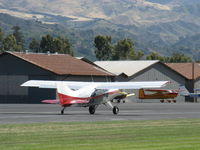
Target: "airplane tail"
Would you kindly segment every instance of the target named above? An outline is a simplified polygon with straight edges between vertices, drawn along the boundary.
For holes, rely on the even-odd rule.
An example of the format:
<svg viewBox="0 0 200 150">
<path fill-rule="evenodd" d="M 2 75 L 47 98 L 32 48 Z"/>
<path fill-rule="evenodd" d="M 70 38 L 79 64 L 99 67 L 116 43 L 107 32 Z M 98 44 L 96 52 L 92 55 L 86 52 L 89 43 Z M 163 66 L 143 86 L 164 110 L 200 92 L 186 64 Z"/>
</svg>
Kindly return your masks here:
<svg viewBox="0 0 200 150">
<path fill-rule="evenodd" d="M 88 103 L 90 98 L 91 98 L 91 94 L 95 91 L 95 89 L 94 85 L 87 86 L 77 90 L 73 90 L 71 89 L 66 85 L 62 83 L 58 83 L 57 86 L 57 90 L 60 101 L 60 104 L 63 105 L 68 105 L 82 103 Z"/>
<path fill-rule="evenodd" d="M 57 91 L 58 93 L 67 95 L 74 96 L 75 94 L 76 93 L 67 86 L 62 83 L 57 83 Z"/>
<path fill-rule="evenodd" d="M 189 91 L 184 87 L 186 86 L 180 86 L 179 89 L 179 94 L 182 96 L 188 96 L 189 95 Z"/>
<path fill-rule="evenodd" d="M 139 99 L 143 99 L 145 96 L 144 89 L 139 89 Z"/>
</svg>

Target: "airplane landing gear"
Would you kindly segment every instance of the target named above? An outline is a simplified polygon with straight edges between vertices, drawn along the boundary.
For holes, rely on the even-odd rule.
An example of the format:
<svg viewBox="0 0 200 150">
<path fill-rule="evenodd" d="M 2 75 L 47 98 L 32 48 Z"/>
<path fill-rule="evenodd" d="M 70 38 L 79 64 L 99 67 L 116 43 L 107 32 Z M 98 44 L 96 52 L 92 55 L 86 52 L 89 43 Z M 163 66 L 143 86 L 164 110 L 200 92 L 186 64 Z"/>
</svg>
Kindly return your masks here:
<svg viewBox="0 0 200 150">
<path fill-rule="evenodd" d="M 64 111 L 66 107 L 62 107 L 64 108 L 61 110 L 61 115 L 65 114 L 64 113 Z"/>
<path fill-rule="evenodd" d="M 96 109 L 96 106 L 94 105 L 90 106 L 89 107 L 89 112 L 90 114 L 94 114 Z"/>
<path fill-rule="evenodd" d="M 120 109 L 116 106 L 114 106 L 113 109 L 113 114 L 116 114 L 114 115 L 118 114 L 119 110 Z"/>
<path fill-rule="evenodd" d="M 119 108 L 117 106 L 113 106 L 111 102 L 109 100 L 106 104 L 105 102 L 105 105 L 110 107 L 111 109 L 112 107 L 113 113 L 113 114 L 117 115 L 119 111 Z"/>
</svg>

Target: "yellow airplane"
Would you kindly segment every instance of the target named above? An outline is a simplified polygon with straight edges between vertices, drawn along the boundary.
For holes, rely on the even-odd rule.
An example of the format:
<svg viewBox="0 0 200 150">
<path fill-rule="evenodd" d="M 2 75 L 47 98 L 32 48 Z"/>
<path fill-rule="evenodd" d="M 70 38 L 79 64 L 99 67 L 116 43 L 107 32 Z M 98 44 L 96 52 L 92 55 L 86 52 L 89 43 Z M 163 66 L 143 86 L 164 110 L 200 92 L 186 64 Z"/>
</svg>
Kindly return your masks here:
<svg viewBox="0 0 200 150">
<path fill-rule="evenodd" d="M 166 98 L 167 100 L 167 102 L 175 102 L 177 101 L 173 99 L 178 96 L 178 92 L 177 90 L 161 89 L 139 89 L 139 99 L 162 99 L 159 101 L 163 103 L 165 100 Z M 148 92 L 150 94 L 145 94 Z M 170 100 L 168 99 L 172 99 L 172 101 Z"/>
</svg>

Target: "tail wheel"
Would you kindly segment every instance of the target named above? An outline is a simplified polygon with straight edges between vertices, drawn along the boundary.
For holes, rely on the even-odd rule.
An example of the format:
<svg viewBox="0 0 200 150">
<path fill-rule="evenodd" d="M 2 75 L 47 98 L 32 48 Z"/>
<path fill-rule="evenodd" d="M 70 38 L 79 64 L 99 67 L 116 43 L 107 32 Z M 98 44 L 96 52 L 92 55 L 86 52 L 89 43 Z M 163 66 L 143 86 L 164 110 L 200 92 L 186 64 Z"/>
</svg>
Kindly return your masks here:
<svg viewBox="0 0 200 150">
<path fill-rule="evenodd" d="M 61 113 L 62 116 L 64 114 L 64 110 L 62 108 Z"/>
<path fill-rule="evenodd" d="M 95 105 L 91 105 L 93 106 L 89 106 L 89 112 L 90 114 L 94 114 L 96 109 Z"/>
<path fill-rule="evenodd" d="M 61 115 L 65 114 L 64 113 L 65 107 L 63 107 L 63 109 L 61 111 Z"/>
<path fill-rule="evenodd" d="M 113 114 L 116 114 L 114 115 L 118 114 L 119 110 L 120 109 L 116 106 L 114 106 L 113 109 Z"/>
</svg>

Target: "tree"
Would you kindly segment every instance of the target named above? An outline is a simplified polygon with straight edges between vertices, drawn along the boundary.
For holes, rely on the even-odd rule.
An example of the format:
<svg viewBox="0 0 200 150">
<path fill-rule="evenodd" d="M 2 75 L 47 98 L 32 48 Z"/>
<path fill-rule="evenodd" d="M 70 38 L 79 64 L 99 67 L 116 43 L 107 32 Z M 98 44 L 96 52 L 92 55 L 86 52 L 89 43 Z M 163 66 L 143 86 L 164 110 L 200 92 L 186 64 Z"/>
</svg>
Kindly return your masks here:
<svg viewBox="0 0 200 150">
<path fill-rule="evenodd" d="M 17 45 L 17 43 L 15 38 L 16 37 L 12 35 L 8 35 L 3 41 L 3 50 L 8 51 L 20 51 L 22 49 L 21 45 Z"/>
<path fill-rule="evenodd" d="M 149 60 L 159 60 L 163 62 L 174 63 L 188 62 L 192 62 L 192 59 L 190 57 L 183 55 L 185 54 L 179 53 L 175 53 L 170 57 L 166 57 L 158 55 L 158 53 L 152 52 L 150 55 L 146 56 L 146 59 Z"/>
<path fill-rule="evenodd" d="M 13 32 L 13 36 L 15 37 L 17 45 L 20 45 L 22 48 L 23 50 L 24 44 L 23 35 L 21 31 L 20 33 L 20 29 L 22 29 L 18 26 L 13 26 L 12 28 Z"/>
<path fill-rule="evenodd" d="M 48 52 L 55 53 L 55 50 L 53 44 L 54 41 L 52 40 L 54 40 L 52 36 L 48 34 L 44 36 L 43 36 L 40 42 L 40 47 L 41 51 L 45 53 Z"/>
<path fill-rule="evenodd" d="M 56 52 L 61 53 L 73 55 L 73 50 L 72 52 L 71 46 L 68 39 L 66 38 L 58 37 L 54 38 L 50 35 L 48 34 L 44 36 L 43 36 L 40 42 L 40 49 L 41 51 L 46 53 L 46 52 L 50 51 L 48 52 L 54 53 Z"/>
<path fill-rule="evenodd" d="M 188 56 L 183 55 L 185 54 L 179 53 L 173 53 L 172 57 L 169 59 L 169 63 L 170 62 L 178 63 L 177 62 L 179 63 L 182 62 L 192 62 L 192 59 Z"/>
<path fill-rule="evenodd" d="M 52 41 L 54 41 L 53 44 L 54 50 L 60 53 L 68 54 L 73 55 L 73 50 L 72 52 L 70 44 L 67 38 L 63 38 L 59 37 L 57 38 L 56 38 Z"/>
<path fill-rule="evenodd" d="M 60 38 L 57 38 L 53 39 L 53 51 L 63 53 L 63 40 Z"/>
<path fill-rule="evenodd" d="M 0 27 L 0 51 L 2 51 L 3 47 L 3 38 L 4 34 L 1 29 Z"/>
<path fill-rule="evenodd" d="M 94 41 L 94 45 L 96 49 L 95 50 L 95 54 L 97 59 L 100 60 L 110 60 L 112 56 L 112 46 L 111 42 L 112 40 L 111 36 L 105 36 L 99 35 L 95 37 Z"/>
<path fill-rule="evenodd" d="M 144 55 L 145 54 L 141 51 L 135 52 L 133 51 L 134 50 L 130 51 L 129 55 L 129 59 L 132 60 L 140 60 Z"/>
<path fill-rule="evenodd" d="M 138 51 L 136 56 L 136 60 L 140 60 L 144 55 L 144 51 L 143 53 L 140 49 L 140 51 Z"/>
<path fill-rule="evenodd" d="M 40 50 L 40 44 L 34 37 L 29 45 L 29 48 L 34 52 L 39 52 Z"/>
<path fill-rule="evenodd" d="M 114 47 L 113 55 L 113 59 L 115 59 L 126 60 L 130 58 L 135 59 L 135 53 L 134 46 L 133 42 L 129 39 L 125 39 L 118 41 L 116 45 Z"/>
<path fill-rule="evenodd" d="M 151 52 L 150 54 L 146 56 L 146 59 L 149 60 L 157 60 L 164 61 L 165 59 L 166 58 L 159 55 L 159 54 L 155 52 Z"/>
<path fill-rule="evenodd" d="M 73 55 L 71 56 L 75 55 L 73 53 L 73 49 L 72 51 L 71 46 L 68 39 L 64 38 L 66 39 L 63 39 L 63 43 L 64 41 L 63 46 L 63 53 Z"/>
</svg>

